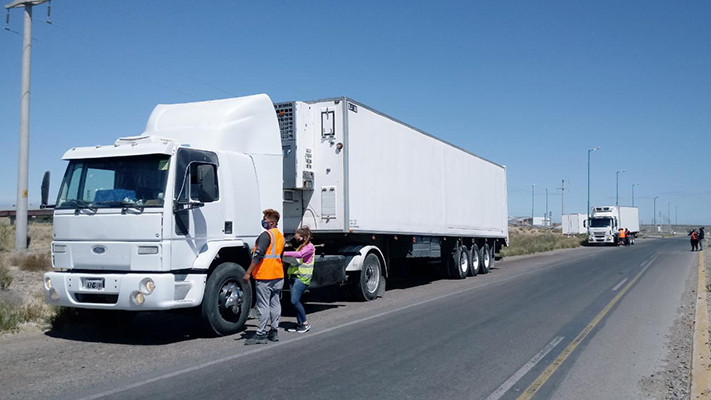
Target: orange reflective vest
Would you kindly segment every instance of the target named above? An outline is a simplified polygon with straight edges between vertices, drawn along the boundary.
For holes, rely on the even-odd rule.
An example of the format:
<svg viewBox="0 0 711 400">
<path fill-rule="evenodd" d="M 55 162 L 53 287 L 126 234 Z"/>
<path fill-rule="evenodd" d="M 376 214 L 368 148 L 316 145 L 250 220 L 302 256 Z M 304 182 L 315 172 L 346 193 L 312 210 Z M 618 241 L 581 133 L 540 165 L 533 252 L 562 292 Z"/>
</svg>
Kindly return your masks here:
<svg viewBox="0 0 711 400">
<path fill-rule="evenodd" d="M 691 237 L 692 240 L 697 240 L 698 238 L 698 236 L 696 232 L 692 232 Z"/>
<path fill-rule="evenodd" d="M 283 252 L 285 242 L 284 237 L 280 231 L 276 228 L 266 230 L 270 237 L 270 244 L 263 259 L 255 268 L 253 275 L 254 279 L 262 280 L 284 279 L 284 271 L 281 257 Z M 256 242 L 255 244 L 255 251 L 256 249 Z"/>
<path fill-rule="evenodd" d="M 624 230 L 620 230 L 619 233 L 619 237 L 624 239 L 625 237 L 626 239 L 626 234 Z"/>
</svg>

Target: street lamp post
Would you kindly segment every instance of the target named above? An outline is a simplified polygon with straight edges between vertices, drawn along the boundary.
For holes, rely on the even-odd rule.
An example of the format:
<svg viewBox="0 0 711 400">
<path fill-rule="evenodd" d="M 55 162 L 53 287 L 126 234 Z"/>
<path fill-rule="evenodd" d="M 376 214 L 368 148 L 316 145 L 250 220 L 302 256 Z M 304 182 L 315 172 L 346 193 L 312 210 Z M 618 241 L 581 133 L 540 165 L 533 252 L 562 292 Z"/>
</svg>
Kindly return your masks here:
<svg viewBox="0 0 711 400">
<path fill-rule="evenodd" d="M 656 199 L 660 197 L 659 196 L 655 196 L 654 199 L 654 207 L 653 222 L 654 228 L 656 231 Z"/>
<path fill-rule="evenodd" d="M 619 174 L 627 171 L 624 169 L 622 170 L 620 170 L 616 171 L 616 206 L 619 206 Z"/>
<path fill-rule="evenodd" d="M 640 184 L 638 183 L 634 183 L 632 186 L 632 205 L 634 208 L 634 190 L 635 186 L 637 186 Z"/>
<path fill-rule="evenodd" d="M 548 219 L 548 190 L 547 188 L 545 189 L 546 193 L 546 211 L 544 219 L 544 224 L 546 223 L 546 219 Z M 548 222 L 547 226 L 550 226 L 550 220 L 548 220 Z"/>
<path fill-rule="evenodd" d="M 591 152 L 601 149 L 601 147 L 596 147 L 588 150 L 588 168 L 587 197 L 587 218 L 586 222 L 588 235 L 589 235 L 589 227 L 590 221 L 589 223 L 590 215 L 590 156 Z"/>
<path fill-rule="evenodd" d="M 532 209 L 531 216 L 532 218 L 531 223 L 531 227 L 533 227 L 534 223 L 534 215 L 535 217 L 534 210 L 534 206 L 535 202 L 534 198 L 535 184 L 532 184 Z"/>
</svg>

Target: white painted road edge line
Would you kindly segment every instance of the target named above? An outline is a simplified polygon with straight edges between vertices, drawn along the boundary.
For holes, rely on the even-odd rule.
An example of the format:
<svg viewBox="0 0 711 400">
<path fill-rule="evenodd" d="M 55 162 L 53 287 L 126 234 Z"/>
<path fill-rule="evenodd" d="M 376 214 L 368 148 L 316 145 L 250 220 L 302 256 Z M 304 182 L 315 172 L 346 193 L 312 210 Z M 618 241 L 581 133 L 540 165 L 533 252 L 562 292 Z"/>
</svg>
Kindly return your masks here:
<svg viewBox="0 0 711 400">
<path fill-rule="evenodd" d="M 539 362 L 562 341 L 565 337 L 557 337 L 545 347 L 529 361 L 525 364 L 490 395 L 485 400 L 498 400 Z"/>
<path fill-rule="evenodd" d="M 615 286 L 612 290 L 612 291 L 616 291 L 629 279 L 625 278 Z"/>
<path fill-rule="evenodd" d="M 583 256 L 560 262 L 533 270 L 509 276 L 501 279 L 497 281 L 487 282 L 435 297 L 426 299 L 397 308 L 392 309 L 351 321 L 325 329 L 316 331 L 312 331 L 307 335 L 303 335 L 290 340 L 284 340 L 241 353 L 234 354 L 169 373 L 109 390 L 78 399 L 80 400 L 93 400 L 108 396 L 188 373 L 203 369 L 211 366 L 241 358 L 243 357 L 277 348 L 288 344 L 318 336 L 350 326 L 382 317 L 398 312 L 437 301 L 474 290 L 479 288 L 503 283 L 507 281 L 564 265 L 570 263 L 597 256 L 601 253 L 592 253 Z"/>
</svg>

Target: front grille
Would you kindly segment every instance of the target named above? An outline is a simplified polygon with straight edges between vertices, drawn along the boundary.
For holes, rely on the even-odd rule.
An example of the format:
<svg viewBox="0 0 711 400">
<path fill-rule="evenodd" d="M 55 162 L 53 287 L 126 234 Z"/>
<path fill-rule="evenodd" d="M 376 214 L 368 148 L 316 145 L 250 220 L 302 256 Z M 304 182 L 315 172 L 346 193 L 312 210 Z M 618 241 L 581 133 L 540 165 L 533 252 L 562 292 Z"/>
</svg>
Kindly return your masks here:
<svg viewBox="0 0 711 400">
<path fill-rule="evenodd" d="M 281 133 L 281 139 L 284 140 L 294 139 L 294 105 L 293 101 L 288 103 L 279 103 L 274 105 L 278 120 Z"/>
<path fill-rule="evenodd" d="M 74 296 L 76 301 L 80 303 L 108 304 L 116 304 L 118 301 L 118 294 L 97 294 L 79 293 L 75 293 Z"/>
</svg>

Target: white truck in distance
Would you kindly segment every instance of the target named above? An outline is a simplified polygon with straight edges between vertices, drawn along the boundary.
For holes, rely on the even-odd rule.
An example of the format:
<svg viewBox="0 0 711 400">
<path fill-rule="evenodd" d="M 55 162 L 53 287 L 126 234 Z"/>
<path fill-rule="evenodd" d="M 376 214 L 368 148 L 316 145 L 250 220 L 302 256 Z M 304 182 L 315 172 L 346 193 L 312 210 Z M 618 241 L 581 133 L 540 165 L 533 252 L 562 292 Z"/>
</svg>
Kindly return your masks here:
<svg viewBox="0 0 711 400">
<path fill-rule="evenodd" d="M 562 233 L 565 235 L 572 235 L 583 234 L 587 233 L 587 215 L 583 213 L 571 213 L 569 214 L 562 214 Z"/>
<path fill-rule="evenodd" d="M 98 310 L 99 316 L 118 311 L 129 316 L 138 311 L 192 308 L 199 312 L 210 331 L 221 336 L 242 330 L 252 304 L 252 286 L 242 279 L 261 228 L 262 209 L 273 208 L 283 214 L 279 227 L 288 237 L 298 226 L 309 225 L 318 246 L 312 288 L 333 284 L 347 285 L 353 295 L 369 301 L 383 293 L 392 265 L 411 258 L 444 259 L 451 277 L 462 278 L 490 271 L 496 250 L 508 243 L 506 169 L 347 98 L 273 104 L 266 94 L 224 100 L 156 106 L 142 135 L 118 139 L 113 145 L 72 148 L 62 157 L 69 162 L 55 206 L 52 251 L 54 271 L 44 275 L 46 301 L 50 304 Z M 47 189 L 42 187 L 45 205 Z"/>
<path fill-rule="evenodd" d="M 640 229 L 638 208 L 634 207 L 614 206 L 604 206 L 600 207 L 593 207 L 589 227 L 588 243 L 593 244 L 599 243 L 608 244 L 613 244 L 617 243 L 618 229 L 627 229 L 631 232 L 630 244 L 634 244 L 635 239 Z"/>
</svg>

